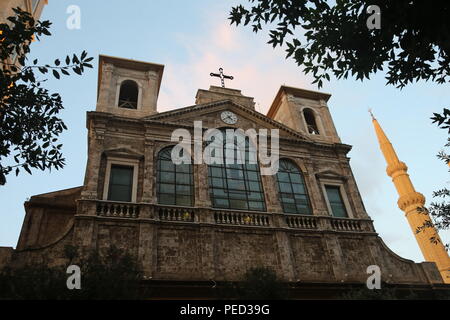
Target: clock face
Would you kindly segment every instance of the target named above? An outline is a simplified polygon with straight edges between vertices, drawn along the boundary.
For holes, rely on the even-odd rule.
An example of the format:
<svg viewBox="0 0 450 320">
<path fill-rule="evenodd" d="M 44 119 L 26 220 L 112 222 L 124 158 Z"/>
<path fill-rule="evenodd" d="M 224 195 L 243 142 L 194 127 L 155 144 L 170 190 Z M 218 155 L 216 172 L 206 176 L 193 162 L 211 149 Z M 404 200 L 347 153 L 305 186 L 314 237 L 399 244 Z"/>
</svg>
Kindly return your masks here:
<svg viewBox="0 0 450 320">
<path fill-rule="evenodd" d="M 230 111 L 225 111 L 221 113 L 221 118 L 224 123 L 229 124 L 233 124 L 237 123 L 238 117 L 237 119 L 237 115 Z"/>
</svg>

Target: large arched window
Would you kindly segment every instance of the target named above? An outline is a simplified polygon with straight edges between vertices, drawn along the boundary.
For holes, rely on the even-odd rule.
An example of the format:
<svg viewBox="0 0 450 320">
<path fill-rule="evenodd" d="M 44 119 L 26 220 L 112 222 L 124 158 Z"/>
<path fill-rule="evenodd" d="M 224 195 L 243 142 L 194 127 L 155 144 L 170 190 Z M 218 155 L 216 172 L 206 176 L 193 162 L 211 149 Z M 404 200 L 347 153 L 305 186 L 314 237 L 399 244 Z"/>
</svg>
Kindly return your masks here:
<svg viewBox="0 0 450 320">
<path fill-rule="evenodd" d="M 157 163 L 157 196 L 159 204 L 186 206 L 193 206 L 194 201 L 192 164 L 183 164 L 175 165 L 172 160 L 171 155 L 172 147 L 163 148 L 158 154 Z"/>
<path fill-rule="evenodd" d="M 120 89 L 118 105 L 119 108 L 136 109 L 137 109 L 138 102 L 139 90 L 138 84 L 134 81 L 130 80 L 126 80 L 122 82 Z"/>
<path fill-rule="evenodd" d="M 308 133 L 313 134 L 320 134 L 319 131 L 316 121 L 314 112 L 311 109 L 307 108 L 303 110 L 303 113 L 307 127 Z"/>
<path fill-rule="evenodd" d="M 213 207 L 218 208 L 258 211 L 266 211 L 265 200 L 261 180 L 259 166 L 256 160 L 255 154 L 249 147 L 249 138 L 242 135 L 240 140 L 237 134 L 233 140 L 232 144 L 230 140 L 227 146 L 234 145 L 234 150 L 231 154 L 227 152 L 226 130 L 221 130 L 222 134 L 222 140 L 218 143 L 222 143 L 223 151 L 221 158 L 221 163 L 213 163 L 208 166 L 208 172 L 210 191 L 210 195 Z M 256 161 L 249 161 L 253 159 Z"/>
<path fill-rule="evenodd" d="M 304 214 L 311 214 L 312 212 L 308 195 L 303 176 L 297 166 L 289 160 L 285 159 L 281 159 L 279 162 L 279 170 L 276 176 L 278 189 L 282 206 L 285 213 Z"/>
</svg>

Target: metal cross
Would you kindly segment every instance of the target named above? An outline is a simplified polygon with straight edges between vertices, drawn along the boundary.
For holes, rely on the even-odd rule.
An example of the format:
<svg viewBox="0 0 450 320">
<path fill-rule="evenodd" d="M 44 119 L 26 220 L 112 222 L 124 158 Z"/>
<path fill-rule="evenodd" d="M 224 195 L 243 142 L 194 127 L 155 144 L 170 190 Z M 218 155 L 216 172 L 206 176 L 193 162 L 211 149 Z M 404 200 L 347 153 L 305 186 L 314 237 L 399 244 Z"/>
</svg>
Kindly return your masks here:
<svg viewBox="0 0 450 320">
<path fill-rule="evenodd" d="M 223 72 L 223 68 L 219 68 L 219 72 L 221 73 L 210 73 L 210 76 L 213 77 L 219 77 L 221 80 L 221 84 L 223 88 L 225 88 L 225 84 L 224 79 L 234 80 L 233 79 L 235 78 L 232 76 L 224 75 Z"/>
</svg>

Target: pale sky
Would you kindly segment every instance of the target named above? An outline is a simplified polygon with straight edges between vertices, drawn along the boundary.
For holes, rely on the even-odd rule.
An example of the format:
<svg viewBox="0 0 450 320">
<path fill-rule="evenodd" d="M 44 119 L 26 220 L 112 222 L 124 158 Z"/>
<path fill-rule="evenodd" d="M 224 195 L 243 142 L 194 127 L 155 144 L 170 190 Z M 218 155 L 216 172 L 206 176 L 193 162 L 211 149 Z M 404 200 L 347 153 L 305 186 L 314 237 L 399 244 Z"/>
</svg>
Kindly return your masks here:
<svg viewBox="0 0 450 320">
<path fill-rule="evenodd" d="M 165 65 L 157 111 L 161 111 L 193 105 L 198 88 L 208 89 L 210 85 L 219 85 L 218 79 L 208 76 L 222 66 L 226 73 L 236 77 L 227 87 L 240 89 L 244 95 L 255 97 L 258 111 L 265 114 L 281 85 L 318 90 L 292 60 L 285 60 L 284 50 L 272 50 L 266 33 L 255 35 L 250 28 L 230 26 L 227 18 L 231 5 L 248 1 L 210 1 L 140 0 L 126 1 L 112 0 L 80 1 L 50 0 L 40 20 L 52 20 L 52 36 L 33 44 L 30 59 L 37 57 L 44 63 L 49 63 L 70 53 L 80 53 L 84 48 L 94 59 L 95 70 L 89 70 L 83 77 L 73 76 L 58 81 L 51 79 L 45 84 L 51 91 L 60 93 L 66 106 L 62 116 L 68 127 L 61 140 L 67 164 L 64 169 L 50 173 L 34 171 L 32 176 L 25 173 L 17 177 L 9 175 L 7 185 L 0 189 L 0 246 L 16 246 L 25 213 L 23 202 L 34 195 L 82 185 L 87 157 L 86 111 L 95 110 L 96 99 L 98 54 L 102 54 L 157 63 Z M 367 211 L 374 221 L 376 230 L 391 249 L 402 257 L 420 262 L 423 258 L 403 213 L 397 206 L 398 197 L 390 178 L 386 174 L 384 161 L 367 110 L 371 107 L 401 159 L 408 165 L 410 175 L 416 190 L 424 194 L 429 205 L 433 191 L 445 187 L 449 180 L 447 167 L 435 157 L 446 141 L 448 134 L 431 123 L 431 114 L 449 106 L 450 86 L 421 82 L 411 85 L 401 90 L 385 86 L 384 74 L 380 73 L 369 81 L 341 80 L 332 79 L 320 90 L 333 94 L 328 104 L 342 142 L 353 146 L 350 163 Z M 66 25 L 67 9 L 71 5 L 78 5 L 81 10 L 81 30 L 69 30 Z M 450 232 L 440 233 L 444 241 L 450 242 Z"/>
</svg>

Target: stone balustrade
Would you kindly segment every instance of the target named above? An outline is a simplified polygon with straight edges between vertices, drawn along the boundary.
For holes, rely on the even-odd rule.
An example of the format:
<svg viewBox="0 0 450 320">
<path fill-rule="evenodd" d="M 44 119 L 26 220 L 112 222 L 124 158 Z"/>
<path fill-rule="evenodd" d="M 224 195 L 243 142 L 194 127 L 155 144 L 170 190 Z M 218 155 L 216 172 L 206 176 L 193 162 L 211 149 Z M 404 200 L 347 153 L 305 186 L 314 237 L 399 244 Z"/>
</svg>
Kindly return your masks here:
<svg viewBox="0 0 450 320">
<path fill-rule="evenodd" d="M 103 201 L 97 201 L 96 212 L 98 216 L 112 217 L 129 218 L 138 218 L 140 209 L 138 204 L 128 203 L 115 202 Z"/>
<path fill-rule="evenodd" d="M 191 208 L 171 206 L 165 206 L 159 205 L 154 207 L 157 216 L 161 220 L 173 221 L 177 221 L 194 222 L 196 216 L 195 209 Z"/>
<path fill-rule="evenodd" d="M 272 226 L 273 224 L 271 215 L 269 214 L 250 212 L 246 212 L 226 210 L 213 210 L 214 218 L 215 223 L 219 224 L 240 225 L 263 226 Z"/>
<path fill-rule="evenodd" d="M 289 227 L 293 228 L 304 229 L 314 229 L 314 230 L 318 228 L 318 218 L 313 216 L 293 215 L 286 215 L 286 223 Z"/>
<path fill-rule="evenodd" d="M 372 223 L 370 219 L 363 219 L 341 218 L 326 216 L 320 216 L 272 213 L 221 209 L 195 208 L 185 207 L 137 203 L 129 203 L 93 200 L 81 200 L 84 209 L 82 215 L 92 215 L 92 208 L 95 208 L 95 215 L 101 217 L 134 219 L 145 218 L 153 220 L 192 223 L 211 223 L 221 225 L 267 227 L 278 227 L 305 230 L 329 230 L 339 232 L 375 232 Z M 280 225 L 275 223 L 275 216 L 280 216 L 283 222 Z M 148 216 L 141 213 L 150 212 Z"/>
<path fill-rule="evenodd" d="M 340 218 L 342 219 L 336 218 L 332 218 L 334 219 L 330 219 L 330 222 L 333 230 L 340 231 L 354 231 L 358 232 L 365 231 L 360 220 L 348 219 Z"/>
</svg>

